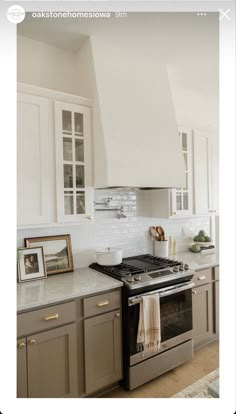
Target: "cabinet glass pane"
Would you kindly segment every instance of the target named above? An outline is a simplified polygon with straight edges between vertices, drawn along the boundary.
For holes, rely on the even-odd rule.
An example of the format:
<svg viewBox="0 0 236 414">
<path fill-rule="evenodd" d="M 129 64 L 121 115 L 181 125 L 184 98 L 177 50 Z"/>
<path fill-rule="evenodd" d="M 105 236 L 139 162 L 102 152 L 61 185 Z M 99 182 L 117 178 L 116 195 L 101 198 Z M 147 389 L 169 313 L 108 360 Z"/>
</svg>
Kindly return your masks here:
<svg viewBox="0 0 236 414">
<path fill-rule="evenodd" d="M 76 192 L 76 213 L 79 214 L 85 214 L 85 193 L 83 192 Z"/>
<path fill-rule="evenodd" d="M 72 139 L 70 138 L 63 137 L 63 160 L 66 161 L 72 161 Z"/>
<path fill-rule="evenodd" d="M 187 151 L 188 147 L 187 149 L 187 135 L 186 133 L 182 133 L 182 149 L 185 151 Z"/>
<path fill-rule="evenodd" d="M 85 187 L 84 172 L 84 166 L 76 165 L 76 188 L 83 188 Z"/>
<path fill-rule="evenodd" d="M 176 196 L 176 206 L 177 210 L 182 210 L 182 200 L 181 193 L 177 193 Z"/>
<path fill-rule="evenodd" d="M 185 174 L 186 179 L 185 177 L 186 183 L 184 189 L 187 190 L 188 188 L 188 173 Z"/>
<path fill-rule="evenodd" d="M 73 169 L 72 165 L 64 164 L 64 187 L 67 188 L 73 188 Z"/>
<path fill-rule="evenodd" d="M 84 162 L 84 141 L 80 139 L 75 139 L 75 160 L 80 162 Z"/>
<path fill-rule="evenodd" d="M 83 134 L 83 114 L 79 113 L 75 113 L 74 116 L 74 123 L 75 123 L 74 127 L 75 131 L 75 135 L 79 135 L 82 136 Z"/>
<path fill-rule="evenodd" d="M 188 169 L 188 164 L 187 157 L 187 153 L 183 153 L 184 157 L 185 165 L 186 172 Z"/>
<path fill-rule="evenodd" d="M 184 210 L 188 210 L 188 192 L 184 192 L 186 193 L 183 193 L 183 208 Z"/>
<path fill-rule="evenodd" d="M 72 215 L 74 213 L 73 204 L 73 192 L 65 192 L 64 197 L 64 205 L 65 215 Z"/>
<path fill-rule="evenodd" d="M 63 129 L 64 131 L 68 131 L 68 133 L 72 133 L 72 113 L 69 111 L 63 110 L 62 113 Z"/>
</svg>

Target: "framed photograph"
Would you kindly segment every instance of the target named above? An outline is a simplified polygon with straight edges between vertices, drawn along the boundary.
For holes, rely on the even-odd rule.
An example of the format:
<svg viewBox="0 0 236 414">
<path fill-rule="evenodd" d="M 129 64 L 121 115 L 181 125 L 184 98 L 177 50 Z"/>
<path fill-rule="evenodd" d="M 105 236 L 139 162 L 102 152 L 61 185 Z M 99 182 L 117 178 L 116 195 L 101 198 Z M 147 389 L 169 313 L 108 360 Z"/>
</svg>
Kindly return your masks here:
<svg viewBox="0 0 236 414">
<path fill-rule="evenodd" d="M 45 264 L 44 260 L 44 256 L 43 247 L 37 247 L 33 248 L 22 248 L 18 249 L 18 278 L 19 282 L 24 282 L 33 280 L 38 279 L 42 279 L 47 277 Z"/>
<path fill-rule="evenodd" d="M 73 266 L 73 262 L 71 244 L 71 239 L 70 235 L 66 234 L 67 235 L 47 236 L 43 237 L 25 238 L 25 247 L 43 247 L 46 270 L 48 276 L 50 275 L 67 272 L 70 272 L 74 270 Z"/>
</svg>

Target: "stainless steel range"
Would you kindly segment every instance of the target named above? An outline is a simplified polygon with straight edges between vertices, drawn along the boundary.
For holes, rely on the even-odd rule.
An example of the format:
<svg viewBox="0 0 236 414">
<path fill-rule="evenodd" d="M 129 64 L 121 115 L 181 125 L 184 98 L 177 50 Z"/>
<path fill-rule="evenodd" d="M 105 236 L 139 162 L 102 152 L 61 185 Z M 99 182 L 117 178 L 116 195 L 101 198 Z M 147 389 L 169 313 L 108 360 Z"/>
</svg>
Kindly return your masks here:
<svg viewBox="0 0 236 414">
<path fill-rule="evenodd" d="M 192 288 L 194 284 L 192 280 L 194 273 L 187 264 L 174 260 L 164 258 L 160 258 L 149 255 L 142 255 L 123 259 L 122 264 L 115 266 L 103 266 L 93 263 L 90 267 L 105 274 L 120 280 L 124 282 L 123 293 L 123 347 L 124 369 L 124 381 L 123 385 L 128 389 L 132 389 L 191 359 L 193 347 L 192 340 Z M 144 295 L 154 294 L 159 292 L 160 304 L 161 338 L 160 349 L 156 352 L 145 354 L 137 342 L 137 335 L 139 319 L 139 305 Z"/>
</svg>

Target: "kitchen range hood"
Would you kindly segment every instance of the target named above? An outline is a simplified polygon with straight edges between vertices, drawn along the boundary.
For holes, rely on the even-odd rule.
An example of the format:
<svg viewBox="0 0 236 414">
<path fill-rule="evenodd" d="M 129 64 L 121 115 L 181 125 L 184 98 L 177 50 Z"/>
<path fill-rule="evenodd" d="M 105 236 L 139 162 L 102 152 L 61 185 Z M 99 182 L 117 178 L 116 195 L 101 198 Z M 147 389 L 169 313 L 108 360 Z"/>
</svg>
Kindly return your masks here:
<svg viewBox="0 0 236 414">
<path fill-rule="evenodd" d="M 166 67 L 158 58 L 158 50 L 155 50 L 155 44 L 150 38 L 148 43 L 141 39 L 114 36 L 110 38 L 100 35 L 89 38 L 81 48 L 78 57 L 78 66 L 81 82 L 81 89 L 84 95 L 94 99 L 93 118 L 94 164 L 94 188 L 124 187 L 137 188 L 162 188 L 185 187 L 185 166 L 175 116 Z"/>
</svg>

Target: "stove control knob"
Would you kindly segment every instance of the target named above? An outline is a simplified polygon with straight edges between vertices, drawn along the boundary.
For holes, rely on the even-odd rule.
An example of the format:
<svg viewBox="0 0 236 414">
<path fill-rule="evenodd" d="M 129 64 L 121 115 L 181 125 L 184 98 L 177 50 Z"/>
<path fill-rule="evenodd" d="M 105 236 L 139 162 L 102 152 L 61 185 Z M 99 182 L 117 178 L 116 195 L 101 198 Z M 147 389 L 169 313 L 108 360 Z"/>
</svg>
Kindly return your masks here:
<svg viewBox="0 0 236 414">
<path fill-rule="evenodd" d="M 141 281 L 141 275 L 136 275 L 134 278 L 135 281 Z"/>
<path fill-rule="evenodd" d="M 179 267 L 179 271 L 184 271 L 184 265 L 180 265 Z"/>
<path fill-rule="evenodd" d="M 133 283 L 134 281 L 134 277 L 133 277 L 130 275 L 127 279 L 127 280 L 129 283 Z"/>
<path fill-rule="evenodd" d="M 189 270 L 189 265 L 188 264 L 184 264 L 184 270 Z"/>
<path fill-rule="evenodd" d="M 178 272 L 179 270 L 178 266 L 176 266 L 173 268 L 173 272 Z"/>
</svg>

